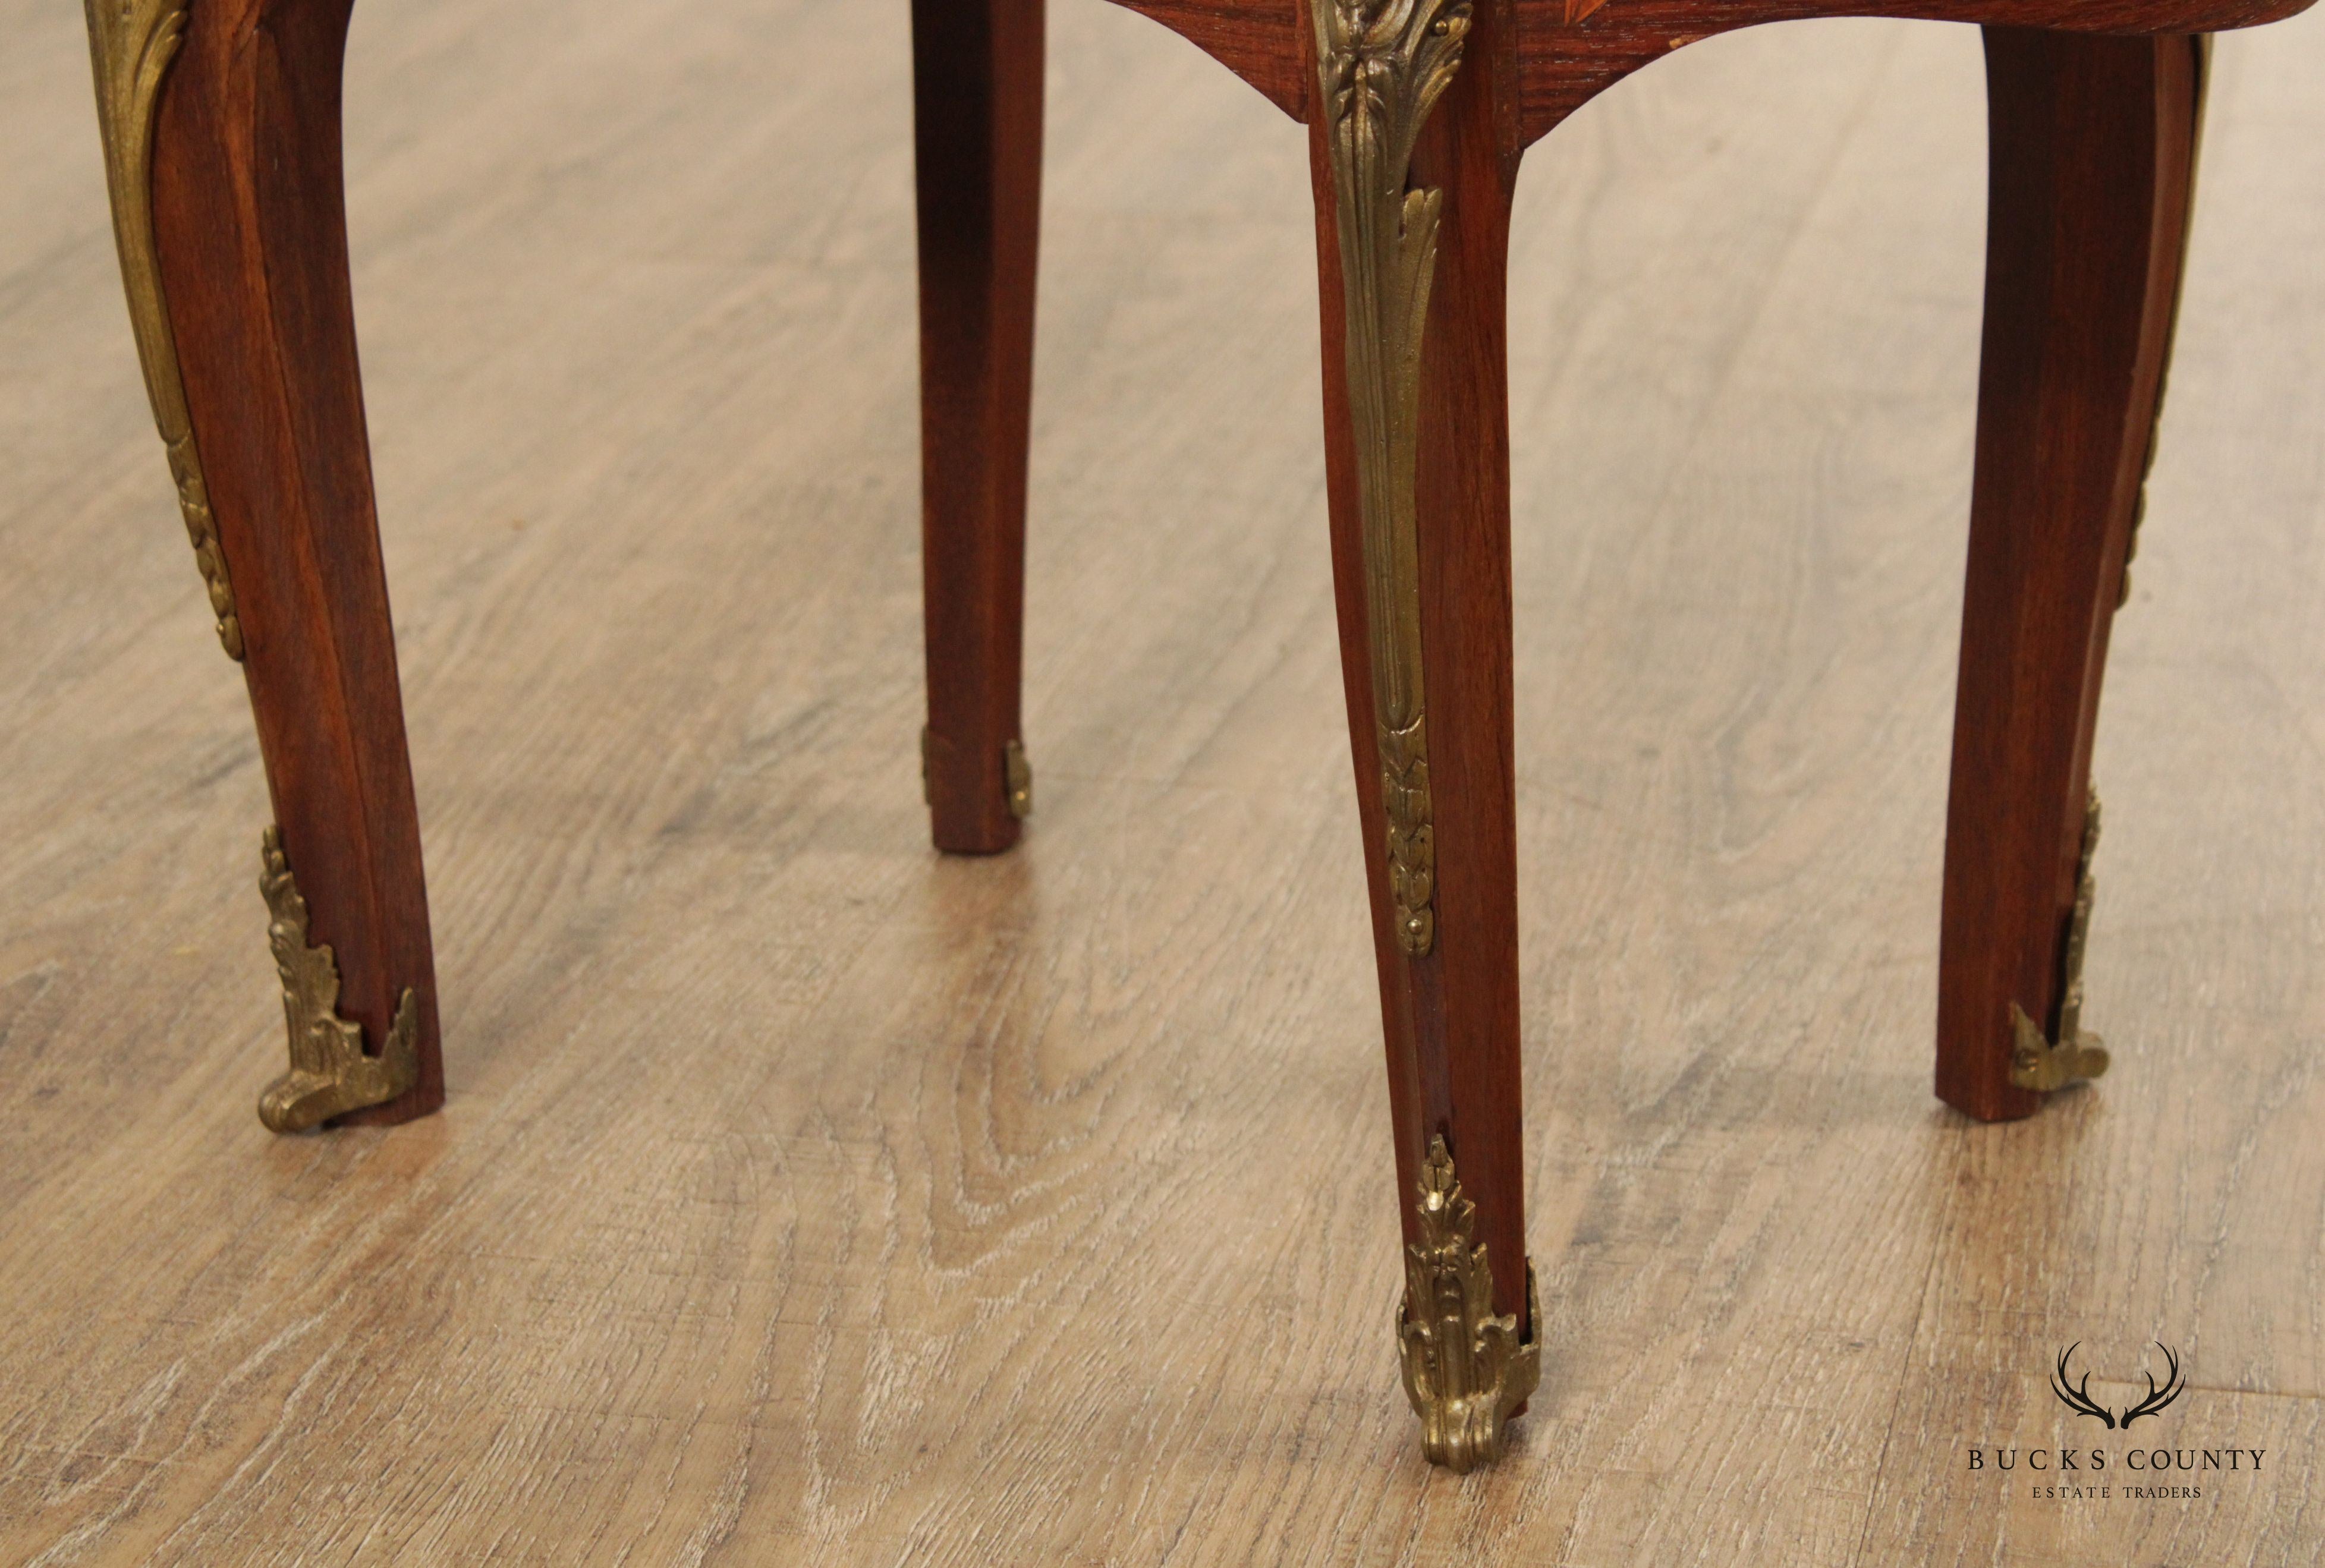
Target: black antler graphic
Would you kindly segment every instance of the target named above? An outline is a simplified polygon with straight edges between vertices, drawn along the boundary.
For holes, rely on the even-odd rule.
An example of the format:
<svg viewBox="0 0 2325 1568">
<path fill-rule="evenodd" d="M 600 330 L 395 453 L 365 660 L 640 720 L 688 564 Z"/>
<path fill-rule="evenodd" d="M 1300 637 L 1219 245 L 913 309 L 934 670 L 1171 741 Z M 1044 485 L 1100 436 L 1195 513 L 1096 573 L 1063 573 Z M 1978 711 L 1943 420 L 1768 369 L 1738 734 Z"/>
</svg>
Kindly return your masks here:
<svg viewBox="0 0 2325 1568">
<path fill-rule="evenodd" d="M 2154 1342 L 2166 1356 L 2169 1368 L 2164 1386 L 2159 1390 L 2151 1373 L 2146 1373 L 2150 1394 L 2140 1404 L 2126 1411 L 2120 1418 L 2120 1425 L 2126 1429 L 2135 1419 L 2156 1413 L 2172 1402 L 2184 1388 L 2176 1356 L 2170 1348 Z"/>
<path fill-rule="evenodd" d="M 2089 1372 L 2084 1375 L 2080 1384 L 2069 1384 L 2068 1370 L 2070 1359 L 2080 1342 L 2076 1342 L 2062 1351 L 2059 1359 L 2052 1384 L 2056 1396 L 2073 1411 L 2100 1419 L 2110 1431 L 2117 1426 L 2117 1419 L 2107 1409 L 2091 1401 L 2087 1393 Z"/>
</svg>

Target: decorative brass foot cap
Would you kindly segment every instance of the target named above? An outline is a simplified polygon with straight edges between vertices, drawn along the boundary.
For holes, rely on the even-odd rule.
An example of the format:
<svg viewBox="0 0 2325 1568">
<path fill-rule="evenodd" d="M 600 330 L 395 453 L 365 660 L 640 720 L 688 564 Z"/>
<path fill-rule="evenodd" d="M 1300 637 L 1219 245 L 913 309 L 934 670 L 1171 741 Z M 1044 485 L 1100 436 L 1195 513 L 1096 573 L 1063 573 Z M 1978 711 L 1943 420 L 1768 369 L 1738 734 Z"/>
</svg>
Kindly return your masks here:
<svg viewBox="0 0 2325 1568">
<path fill-rule="evenodd" d="M 1030 762 L 1021 741 L 1012 738 L 1005 745 L 1004 764 L 1008 808 L 1012 816 L 1020 821 L 1029 818 L 1033 809 L 1033 780 Z"/>
<path fill-rule="evenodd" d="M 282 982 L 291 1068 L 266 1089 L 257 1106 L 263 1123 L 273 1132 L 303 1132 L 347 1111 L 396 1099 L 418 1081 L 416 995 L 409 987 L 403 992 L 380 1056 L 365 1054 L 361 1026 L 337 1014 L 341 981 L 330 945 L 307 944 L 308 911 L 283 851 L 280 828 L 270 825 L 264 836 L 259 885 L 270 910 L 269 938 Z"/>
<path fill-rule="evenodd" d="M 1486 1246 L 1472 1246 L 1476 1206 L 1463 1196 L 1445 1140 L 1435 1138 L 1417 1192 L 1422 1240 L 1407 1247 L 1407 1289 L 1397 1319 L 1405 1392 L 1422 1422 L 1422 1445 L 1427 1460 L 1462 1474 L 1503 1454 L 1507 1418 L 1538 1387 L 1540 1311 L 1532 1266 L 1527 1270 L 1530 1338 L 1519 1341 L 1515 1316 L 1492 1312 L 1492 1280 Z"/>
<path fill-rule="evenodd" d="M 2011 1011 L 2015 1035 L 2010 1079 L 2015 1086 L 2039 1092 L 2053 1092 L 2075 1082 L 2098 1078 L 2107 1072 L 2111 1061 L 2098 1035 L 2082 1031 L 2054 1044 L 2023 1010 L 2014 1003 Z"/>
<path fill-rule="evenodd" d="M 2092 869 L 2102 825 L 2102 807 L 2095 788 L 2089 792 L 2078 869 L 2076 895 L 2061 960 L 2059 1033 L 2055 1043 L 2019 1004 L 2012 1003 L 2013 1052 L 2009 1079 L 2016 1087 L 2040 1092 L 2055 1091 L 2079 1080 L 2096 1079 L 2107 1072 L 2110 1060 L 2099 1036 L 2081 1030 L 2080 1021 L 2084 995 L 2083 967 L 2097 889 Z"/>
<path fill-rule="evenodd" d="M 1002 758 L 1006 805 L 1012 817 L 1021 821 L 1030 818 L 1033 808 L 1032 768 L 1021 741 L 1013 738 L 1005 742 Z M 921 779 L 924 804 L 934 806 L 932 774 L 934 741 L 931 732 L 924 725 L 921 733 Z"/>
</svg>

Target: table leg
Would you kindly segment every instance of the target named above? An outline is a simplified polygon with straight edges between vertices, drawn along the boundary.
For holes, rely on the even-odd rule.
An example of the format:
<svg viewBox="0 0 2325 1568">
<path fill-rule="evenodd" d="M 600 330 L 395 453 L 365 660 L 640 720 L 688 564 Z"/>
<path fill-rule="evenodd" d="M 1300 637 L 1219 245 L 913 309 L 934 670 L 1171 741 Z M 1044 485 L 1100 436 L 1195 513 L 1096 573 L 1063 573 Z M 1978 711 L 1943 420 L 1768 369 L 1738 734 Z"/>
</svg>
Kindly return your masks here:
<svg viewBox="0 0 2325 1568">
<path fill-rule="evenodd" d="M 1392 39 L 1369 29 L 1356 0 L 1318 0 L 1320 92 L 1311 130 L 1322 283 L 1328 484 L 1343 661 L 1383 1003 L 1407 1281 L 1397 1324 L 1407 1393 L 1422 1421 L 1424 1453 L 1458 1471 L 1495 1457 L 1540 1374 L 1524 1234 L 1518 1008 L 1509 487 L 1505 292 L 1511 174 L 1496 114 L 1493 16 L 1446 0 L 1421 0 Z"/>
<path fill-rule="evenodd" d="M 261 1101 L 262 1116 L 279 1131 L 339 1121 L 392 1123 L 431 1112 L 443 1099 L 434 980 L 418 828 L 375 508 L 349 296 L 339 145 L 340 65 L 350 0 L 88 0 L 92 48 L 123 268 L 148 385 L 223 644 L 245 675 L 276 821 L 266 832 L 260 872 L 289 1024 L 292 1068 Z"/>
<path fill-rule="evenodd" d="M 2186 35 L 2116 39 L 1992 27 L 1986 29 L 1991 112 L 1991 216 L 1977 455 L 1947 840 L 1941 962 L 1937 1093 L 1980 1121 L 2031 1115 L 2045 1090 L 2105 1068 L 2096 1038 L 2080 1032 L 2080 958 L 2090 904 L 2097 818 L 2089 770 L 2101 675 L 2143 491 L 2178 295 L 2201 86 L 2202 40 Z"/>
<path fill-rule="evenodd" d="M 967 854 L 999 852 L 1014 844 L 1032 803 L 1031 776 L 1019 733 L 1024 530 L 1042 122 L 1044 21 L 1042 0 L 915 0 L 912 4 L 922 374 L 923 547 L 928 715 L 922 761 L 937 847 Z"/>
</svg>

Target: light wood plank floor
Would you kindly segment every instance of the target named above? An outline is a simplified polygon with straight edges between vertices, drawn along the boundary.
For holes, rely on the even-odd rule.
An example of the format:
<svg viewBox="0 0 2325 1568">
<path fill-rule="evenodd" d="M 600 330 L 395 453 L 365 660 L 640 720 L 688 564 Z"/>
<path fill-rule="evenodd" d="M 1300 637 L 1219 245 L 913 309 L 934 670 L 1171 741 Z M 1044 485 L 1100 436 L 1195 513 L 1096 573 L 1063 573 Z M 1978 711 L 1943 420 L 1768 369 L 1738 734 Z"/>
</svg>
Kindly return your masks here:
<svg viewBox="0 0 2325 1568">
<path fill-rule="evenodd" d="M 251 1108 L 283 1049 L 254 873 L 266 802 L 238 679 L 217 652 L 144 409 L 112 257 L 77 8 L 0 1 L 0 1562 L 42 1563 L 2309 1563 L 2325 1536 L 2325 14 L 2223 45 L 2173 401 L 2097 761 L 2108 807 L 2087 1010 L 2117 1070 L 2026 1125 L 1973 1128 L 1929 1093 L 1944 786 L 1975 386 L 1983 173 L 1978 41 L 1969 29 L 1868 23 L 1770 28 L 1693 48 L 1602 100 L 1534 153 L 1516 231 L 1514 375 L 1529 1161 L 1547 1379 L 1509 1462 L 1463 1480 L 1425 1468 L 1393 1367 L 1396 1212 L 1324 546 L 1311 218 L 1301 133 L 1183 43 L 1098 0 L 1056 0 L 1027 675 L 1040 815 L 1014 857 L 949 862 L 928 851 L 918 790 L 917 480 L 905 7 L 849 0 L 413 0 L 358 13 L 347 110 L 357 291 L 440 950 L 451 1102 L 398 1131 L 272 1139 Z M 2152 1339 L 2178 1348 L 2191 1389 L 2137 1436 L 2155 1446 L 2265 1449 L 2262 1474 L 2198 1475 L 2200 1498 L 2066 1501 L 1966 1464 L 1968 1446 L 2123 1445 L 2045 1389 L 2066 1342 L 2118 1405 Z"/>
</svg>

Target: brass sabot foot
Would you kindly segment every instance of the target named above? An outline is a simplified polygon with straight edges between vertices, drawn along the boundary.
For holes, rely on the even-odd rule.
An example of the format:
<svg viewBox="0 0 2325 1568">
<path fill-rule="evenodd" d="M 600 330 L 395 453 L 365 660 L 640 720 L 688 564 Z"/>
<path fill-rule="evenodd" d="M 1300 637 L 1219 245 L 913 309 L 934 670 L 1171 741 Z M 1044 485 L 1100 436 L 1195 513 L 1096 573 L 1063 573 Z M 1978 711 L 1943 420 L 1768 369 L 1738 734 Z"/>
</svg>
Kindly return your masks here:
<svg viewBox="0 0 2325 1568">
<path fill-rule="evenodd" d="M 1423 1453 L 1429 1461 L 1462 1474 L 1504 1453 L 1507 1418 L 1537 1388 L 1540 1377 L 1539 1329 L 1541 1316 L 1532 1265 L 1527 1269 L 1529 1337 L 1520 1341 L 1515 1316 L 1492 1313 L 1493 1284 L 1486 1246 L 1472 1244 L 1476 1206 L 1463 1195 L 1445 1140 L 1435 1138 L 1419 1185 L 1417 1205 L 1422 1239 L 1407 1247 L 1407 1288 L 1397 1323 L 1405 1392 L 1422 1423 Z"/>
<path fill-rule="evenodd" d="M 270 826 L 264 835 L 260 888 L 270 910 L 269 938 L 282 982 L 291 1067 L 264 1093 L 257 1106 L 262 1122 L 273 1132 L 305 1131 L 346 1112 L 394 1100 L 412 1089 L 418 1077 L 416 994 L 409 988 L 403 991 L 382 1051 L 375 1056 L 365 1054 L 361 1026 L 337 1014 L 341 981 L 329 945 L 308 945 L 308 910 L 284 855 L 279 827 Z"/>
<path fill-rule="evenodd" d="M 2084 994 L 2083 969 L 2096 893 L 2093 862 L 2101 831 L 2102 809 L 2096 789 L 2089 793 L 2077 874 L 2076 895 L 2061 959 L 2060 1028 L 2054 1042 L 2021 1006 L 2012 1003 L 2013 1051 L 2009 1079 L 2018 1088 L 2051 1093 L 2080 1080 L 2096 1079 L 2107 1072 L 2110 1060 L 2098 1035 L 2081 1030 L 2080 1023 Z"/>
<path fill-rule="evenodd" d="M 1021 741 L 1012 739 L 1005 742 L 1004 755 L 1004 775 L 1008 809 L 1014 818 L 1022 821 L 1030 817 L 1033 808 L 1033 777 L 1029 760 Z"/>
<path fill-rule="evenodd" d="M 2108 1070 L 2110 1059 L 2098 1035 L 2082 1031 L 2054 1044 L 2023 1010 L 2013 1003 L 2011 1014 L 2015 1032 L 2010 1079 L 2015 1086 L 2039 1092 L 2052 1092 L 2076 1082 L 2099 1078 Z"/>
</svg>

